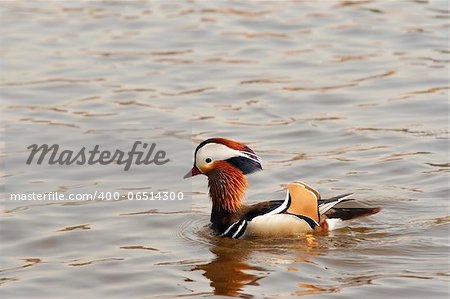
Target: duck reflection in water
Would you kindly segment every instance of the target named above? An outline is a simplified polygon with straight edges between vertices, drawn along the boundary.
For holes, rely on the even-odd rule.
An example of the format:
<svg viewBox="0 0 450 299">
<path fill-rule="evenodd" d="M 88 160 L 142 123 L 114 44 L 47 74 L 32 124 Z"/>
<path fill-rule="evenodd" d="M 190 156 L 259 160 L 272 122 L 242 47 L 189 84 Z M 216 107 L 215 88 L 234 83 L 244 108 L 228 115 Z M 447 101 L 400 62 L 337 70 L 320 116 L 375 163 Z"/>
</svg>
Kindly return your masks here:
<svg viewBox="0 0 450 299">
<path fill-rule="evenodd" d="M 311 258 L 319 255 L 319 244 L 313 235 L 308 234 L 295 239 L 285 239 L 263 240 L 259 239 L 251 240 L 238 240 L 219 238 L 215 238 L 211 246 L 210 251 L 216 256 L 211 262 L 196 266 L 190 270 L 195 271 L 199 270 L 204 271 L 203 276 L 208 279 L 213 290 L 214 295 L 231 296 L 237 296 L 245 298 L 254 297 L 250 294 L 245 292 L 246 286 L 259 286 L 259 280 L 270 275 L 271 271 L 263 266 L 267 264 L 271 268 L 282 265 L 288 271 L 300 271 L 299 269 L 289 267 L 294 262 L 309 263 Z M 295 282 L 301 289 L 299 293 L 294 293 L 294 295 L 302 294 L 301 290 L 305 290 L 304 294 L 308 294 L 308 289 L 320 289 L 317 286 Z M 286 254 L 286 249 L 293 254 Z"/>
</svg>

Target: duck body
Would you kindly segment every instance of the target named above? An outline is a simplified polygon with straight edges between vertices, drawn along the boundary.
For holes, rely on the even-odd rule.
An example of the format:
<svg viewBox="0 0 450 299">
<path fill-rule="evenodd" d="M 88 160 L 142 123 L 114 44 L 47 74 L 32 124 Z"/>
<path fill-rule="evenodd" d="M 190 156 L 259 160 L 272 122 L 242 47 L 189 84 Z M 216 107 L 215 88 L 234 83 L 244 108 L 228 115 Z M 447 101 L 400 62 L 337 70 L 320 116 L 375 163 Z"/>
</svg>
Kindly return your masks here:
<svg viewBox="0 0 450 299">
<path fill-rule="evenodd" d="M 302 182 L 295 182 L 288 185 L 285 200 L 278 200 L 263 202 L 248 206 L 244 206 L 239 212 L 231 214 L 226 217 L 216 215 L 220 217 L 211 216 L 211 227 L 216 235 L 223 237 L 235 238 L 258 237 L 291 237 L 310 232 L 321 232 L 333 230 L 345 226 L 345 221 L 377 213 L 380 208 L 360 207 L 341 208 L 337 207 L 340 203 L 352 201 L 351 194 L 345 194 L 325 200 L 318 199 L 308 191 L 311 187 Z"/>
<path fill-rule="evenodd" d="M 213 204 L 211 214 L 211 228 L 216 236 L 238 239 L 253 237 L 291 237 L 310 232 L 324 232 L 344 226 L 345 221 L 377 213 L 381 208 L 361 207 L 339 207 L 340 203 L 353 201 L 348 193 L 328 199 L 322 199 L 318 191 L 305 183 L 299 181 L 288 184 L 285 199 L 262 202 L 251 205 L 243 204 L 244 195 L 248 185 L 246 175 L 262 169 L 259 157 L 248 147 L 240 143 L 225 138 L 214 138 L 203 141 L 196 149 L 194 165 L 191 171 L 184 178 L 204 173 L 208 177 L 209 193 Z"/>
</svg>

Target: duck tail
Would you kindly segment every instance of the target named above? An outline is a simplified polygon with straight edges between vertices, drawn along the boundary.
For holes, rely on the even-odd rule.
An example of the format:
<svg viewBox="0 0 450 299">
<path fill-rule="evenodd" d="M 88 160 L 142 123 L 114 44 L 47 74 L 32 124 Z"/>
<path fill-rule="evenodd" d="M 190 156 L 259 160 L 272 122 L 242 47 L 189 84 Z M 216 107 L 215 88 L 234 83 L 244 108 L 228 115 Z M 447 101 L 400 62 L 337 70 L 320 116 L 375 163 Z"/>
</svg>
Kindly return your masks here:
<svg viewBox="0 0 450 299">
<path fill-rule="evenodd" d="M 336 218 L 344 221 L 346 220 L 350 220 L 358 218 L 375 214 L 381 211 L 381 207 L 360 207 L 356 208 L 334 208 L 327 213 L 326 214 L 327 218 L 330 219 Z"/>
<path fill-rule="evenodd" d="M 381 211 L 381 207 L 359 207 L 357 208 L 334 208 L 325 213 L 323 221 L 320 222 L 320 229 L 323 231 L 329 231 L 341 228 L 346 226 L 345 221 L 353 220 L 354 219 L 371 215 L 375 214 Z"/>
</svg>

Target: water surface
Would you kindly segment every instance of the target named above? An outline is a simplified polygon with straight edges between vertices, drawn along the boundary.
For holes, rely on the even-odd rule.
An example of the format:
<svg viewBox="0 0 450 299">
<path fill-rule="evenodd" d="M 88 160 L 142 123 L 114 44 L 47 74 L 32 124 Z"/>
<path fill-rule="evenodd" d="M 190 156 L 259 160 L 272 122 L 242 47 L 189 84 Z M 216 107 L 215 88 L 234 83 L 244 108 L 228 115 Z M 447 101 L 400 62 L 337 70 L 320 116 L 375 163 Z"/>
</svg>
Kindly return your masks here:
<svg viewBox="0 0 450 299">
<path fill-rule="evenodd" d="M 448 27 L 449 9 L 446 1 L 388 1 L 196 2 L 54 2 L 4 1 L 1 10 L 1 85 L 3 182 L 1 224 L 0 292 L 4 298 L 52 298 L 71 297 L 146 298 L 203 297 L 214 295 L 249 297 L 314 296 L 340 298 L 365 297 L 449 298 L 449 176 Z M 195 144 L 215 135 L 246 142 L 264 159 L 264 171 L 251 176 L 247 202 L 284 198 L 284 183 L 300 179 L 318 188 L 324 197 L 352 191 L 365 204 L 384 207 L 380 214 L 356 221 L 348 228 L 325 235 L 307 235 L 292 239 L 235 241 L 214 238 L 208 228 L 210 205 L 205 178 L 198 177 L 186 182 L 181 179 L 191 165 Z M 57 143 L 69 148 L 99 144 L 108 149 L 129 149 L 135 140 L 155 142 L 168 153 L 172 163 L 162 166 L 136 166 L 126 173 L 118 165 L 61 167 L 25 165 L 28 144 Z M 11 192 L 39 192 L 86 193 L 98 191 L 126 193 L 165 190 L 185 192 L 185 200 L 178 202 L 141 201 L 17 202 L 8 200 Z"/>
</svg>

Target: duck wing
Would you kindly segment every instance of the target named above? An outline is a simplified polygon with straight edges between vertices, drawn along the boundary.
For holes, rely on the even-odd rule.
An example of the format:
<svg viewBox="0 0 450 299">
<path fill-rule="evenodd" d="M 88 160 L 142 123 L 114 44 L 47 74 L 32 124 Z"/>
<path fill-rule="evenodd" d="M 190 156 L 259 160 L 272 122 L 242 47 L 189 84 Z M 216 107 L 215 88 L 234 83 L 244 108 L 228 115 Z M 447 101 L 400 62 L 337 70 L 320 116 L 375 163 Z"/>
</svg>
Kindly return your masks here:
<svg viewBox="0 0 450 299">
<path fill-rule="evenodd" d="M 348 193 L 330 198 L 331 199 L 319 200 L 318 203 L 319 211 L 320 215 L 323 215 L 332 208 L 336 205 L 343 202 L 348 201 L 354 200 L 355 199 L 347 198 L 352 195 L 352 193 Z"/>
</svg>

